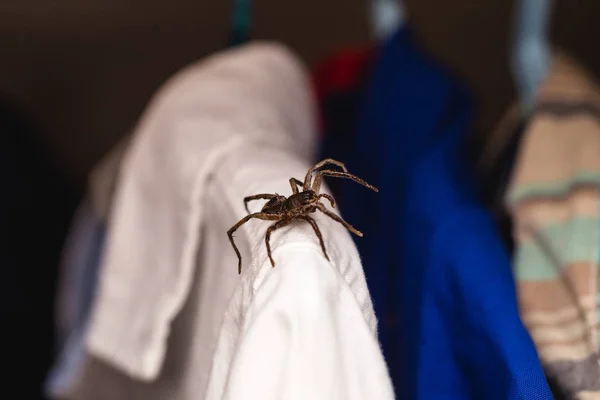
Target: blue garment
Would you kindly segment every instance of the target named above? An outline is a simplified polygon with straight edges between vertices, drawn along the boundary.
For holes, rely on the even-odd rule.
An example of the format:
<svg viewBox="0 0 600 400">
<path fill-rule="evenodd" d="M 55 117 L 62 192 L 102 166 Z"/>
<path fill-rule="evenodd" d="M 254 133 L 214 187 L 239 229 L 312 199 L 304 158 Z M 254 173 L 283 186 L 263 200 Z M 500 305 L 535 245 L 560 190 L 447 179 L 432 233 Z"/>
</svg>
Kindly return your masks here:
<svg viewBox="0 0 600 400">
<path fill-rule="evenodd" d="M 357 126 L 355 148 L 347 160 L 348 169 L 381 189 L 377 195 L 353 183 L 343 183 L 343 216 L 366 235 L 357 239 L 380 327 L 380 338 L 399 399 L 552 399 L 551 395 L 533 344 L 519 317 L 510 262 L 492 219 L 480 203 L 464 142 L 472 117 L 472 100 L 459 84 L 415 47 L 408 27 L 397 32 L 383 48 L 373 68 Z"/>
<path fill-rule="evenodd" d="M 61 288 L 68 293 L 61 293 L 74 304 L 61 304 L 62 307 L 70 307 L 59 311 L 64 317 L 63 324 L 59 337 L 61 345 L 57 359 L 47 378 L 45 390 L 47 395 L 51 398 L 59 398 L 63 389 L 71 385 L 77 374 L 82 368 L 85 352 L 85 334 L 96 291 L 102 251 L 106 234 L 105 222 L 98 216 L 88 200 L 84 199 L 73 223 L 69 239 L 65 247 L 66 253 L 63 268 L 63 274 L 68 274 L 67 279 L 68 284 Z"/>
</svg>

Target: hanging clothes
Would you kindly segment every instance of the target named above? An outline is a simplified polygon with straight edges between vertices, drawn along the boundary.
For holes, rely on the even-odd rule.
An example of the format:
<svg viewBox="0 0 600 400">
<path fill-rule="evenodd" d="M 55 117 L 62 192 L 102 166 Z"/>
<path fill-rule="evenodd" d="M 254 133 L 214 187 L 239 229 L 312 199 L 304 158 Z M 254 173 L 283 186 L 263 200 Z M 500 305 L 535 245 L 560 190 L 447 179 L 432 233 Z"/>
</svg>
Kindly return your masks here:
<svg viewBox="0 0 600 400">
<path fill-rule="evenodd" d="M 122 161 L 112 203 L 97 292 L 85 336 L 85 357 L 76 377 L 55 397 L 70 399 L 230 399 L 244 398 L 277 399 L 393 399 L 393 391 L 376 336 L 376 321 L 357 251 L 345 227 L 323 216 L 316 215 L 331 261 L 325 259 L 311 226 L 300 223 L 277 231 L 271 240 L 277 266 L 273 269 L 267 259 L 264 242 L 267 222 L 253 220 L 237 232 L 236 242 L 242 253 L 244 273 L 237 275 L 237 259 L 225 233 L 245 214 L 242 198 L 251 194 L 269 192 L 290 193 L 289 177 L 303 178 L 314 155 L 316 123 L 310 87 L 301 65 L 286 49 L 270 44 L 256 44 L 220 53 L 179 73 L 159 92 L 142 118 Z M 252 211 L 260 210 L 261 202 L 250 203 Z"/>
<path fill-rule="evenodd" d="M 58 347 L 56 360 L 46 379 L 45 392 L 49 398 L 59 398 L 72 384 L 85 364 L 85 340 L 89 318 L 97 289 L 100 266 L 106 235 L 106 227 L 116 187 L 120 165 L 131 139 L 130 135 L 126 135 L 90 173 L 86 195 L 81 202 L 70 227 L 70 231 L 64 244 L 57 293 L 56 315 L 57 325 Z"/>
<path fill-rule="evenodd" d="M 519 318 L 510 262 L 492 218 L 480 203 L 470 161 L 465 144 L 472 116 L 472 101 L 462 86 L 420 51 L 414 42 L 412 30 L 408 27 L 399 31 L 385 44 L 373 67 L 357 127 L 355 145 L 347 166 L 380 187 L 380 197 L 357 191 L 344 183 L 342 211 L 365 235 L 363 240 L 357 240 L 377 315 L 381 319 L 380 336 L 398 398 L 419 399 L 552 399 L 532 342 Z"/>
<path fill-rule="evenodd" d="M 573 59 L 563 54 L 555 56 L 553 67 L 538 92 L 534 111 L 523 138 L 506 200 L 515 223 L 514 237 L 518 247 L 515 256 L 515 274 L 517 278 L 519 304 L 522 318 L 534 341 L 548 376 L 554 379 L 568 398 L 587 399 L 600 397 L 600 381 L 598 323 L 599 204 L 600 166 L 600 88 Z"/>
<path fill-rule="evenodd" d="M 375 49 L 370 45 L 357 46 L 339 51 L 326 58 L 315 65 L 312 72 L 319 108 L 325 107 L 322 114 L 329 115 L 327 107 L 329 97 L 346 94 L 348 92 L 355 92 L 356 86 L 362 86 L 362 82 L 366 77 L 371 61 L 376 53 Z M 325 122 L 324 130 L 328 129 L 327 120 Z"/>
<path fill-rule="evenodd" d="M 82 364 L 84 356 L 84 337 L 90 311 L 96 291 L 100 257 L 102 252 L 105 235 L 105 224 L 93 208 L 88 198 L 84 198 L 77 211 L 64 247 L 57 296 L 56 318 L 58 323 L 57 333 L 59 346 L 57 359 L 46 380 L 46 393 L 52 398 L 62 391 L 73 380 Z"/>
</svg>

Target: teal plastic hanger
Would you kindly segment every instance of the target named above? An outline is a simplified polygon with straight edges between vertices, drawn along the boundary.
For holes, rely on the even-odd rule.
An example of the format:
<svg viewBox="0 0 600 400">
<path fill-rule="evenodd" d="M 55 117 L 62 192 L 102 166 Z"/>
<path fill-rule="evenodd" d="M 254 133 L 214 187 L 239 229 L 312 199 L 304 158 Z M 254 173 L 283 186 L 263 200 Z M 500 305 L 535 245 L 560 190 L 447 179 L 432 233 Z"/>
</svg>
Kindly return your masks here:
<svg viewBox="0 0 600 400">
<path fill-rule="evenodd" d="M 404 8 L 401 1 L 397 0 L 371 0 L 370 6 L 371 8 L 371 27 L 374 37 L 378 40 L 384 40 L 392 34 L 397 29 L 403 25 L 405 21 L 405 15 Z"/>
<path fill-rule="evenodd" d="M 513 74 L 517 87 L 521 109 L 525 115 L 529 115 L 533 107 L 537 89 L 549 70 L 551 62 L 551 52 L 549 40 L 549 29 L 552 4 L 552 0 L 517 0 L 515 21 L 514 40 L 512 51 L 512 64 Z"/>
<path fill-rule="evenodd" d="M 246 43 L 250 38 L 250 33 L 252 14 L 252 0 L 234 0 L 233 6 L 232 27 L 230 33 L 229 46 L 237 46 Z"/>
</svg>

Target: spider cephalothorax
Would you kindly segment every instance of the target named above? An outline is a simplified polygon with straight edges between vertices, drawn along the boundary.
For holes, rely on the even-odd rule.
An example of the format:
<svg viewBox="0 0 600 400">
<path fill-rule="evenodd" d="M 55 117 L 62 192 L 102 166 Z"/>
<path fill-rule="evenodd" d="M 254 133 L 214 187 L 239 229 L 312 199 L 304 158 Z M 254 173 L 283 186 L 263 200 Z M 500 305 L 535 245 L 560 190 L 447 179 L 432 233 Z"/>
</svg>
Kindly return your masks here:
<svg viewBox="0 0 600 400">
<path fill-rule="evenodd" d="M 349 173 L 343 163 L 332 159 L 325 159 L 309 169 L 305 177 L 304 183 L 295 178 L 289 180 L 293 193 L 288 197 L 277 194 L 257 194 L 243 198 L 246 210 L 249 214 L 232 227 L 227 233 L 230 241 L 238 257 L 238 273 L 241 273 L 242 260 L 241 255 L 233 239 L 233 233 L 240 227 L 251 219 L 254 218 L 276 222 L 267 228 L 265 240 L 268 255 L 273 268 L 276 264 L 272 257 L 270 245 L 270 237 L 273 231 L 288 225 L 295 219 L 301 219 L 307 221 L 313 228 L 318 238 L 325 257 L 329 260 L 322 235 L 316 222 L 309 214 L 318 210 L 343 225 L 352 232 L 361 237 L 362 233 L 328 209 L 319 199 L 324 198 L 330 202 L 331 206 L 335 208 L 335 201 L 329 194 L 319 193 L 323 177 L 327 176 L 332 177 L 348 178 L 360 184 L 377 192 L 376 188 L 356 176 Z M 248 208 L 248 202 L 260 199 L 268 200 L 259 212 L 250 214 Z M 343 171 L 321 170 L 317 172 L 311 183 L 312 174 L 327 164 L 332 164 L 340 167 Z"/>
</svg>

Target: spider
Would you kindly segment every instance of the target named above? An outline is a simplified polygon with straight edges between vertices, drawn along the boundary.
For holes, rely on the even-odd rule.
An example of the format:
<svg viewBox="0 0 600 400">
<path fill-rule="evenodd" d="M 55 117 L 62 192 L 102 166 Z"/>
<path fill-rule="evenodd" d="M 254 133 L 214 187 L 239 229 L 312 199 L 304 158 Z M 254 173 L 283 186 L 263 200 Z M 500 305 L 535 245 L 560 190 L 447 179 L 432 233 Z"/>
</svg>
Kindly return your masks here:
<svg viewBox="0 0 600 400">
<path fill-rule="evenodd" d="M 322 235 L 316 222 L 309 214 L 318 210 L 339 223 L 353 233 L 362 238 L 363 234 L 330 210 L 320 201 L 321 197 L 327 199 L 335 209 L 335 202 L 332 196 L 320 192 L 322 181 L 325 176 L 350 179 L 378 193 L 377 188 L 369 184 L 360 178 L 348 172 L 344 164 L 333 159 L 325 159 L 310 168 L 305 177 L 304 182 L 292 177 L 289 181 L 293 193 L 288 197 L 277 194 L 258 194 L 245 197 L 244 204 L 248 214 L 226 232 L 238 258 L 238 273 L 241 274 L 242 260 L 239 250 L 235 244 L 233 237 L 234 232 L 251 219 L 255 218 L 260 220 L 277 221 L 267 228 L 265 240 L 268 256 L 273 267 L 275 263 L 271 254 L 270 239 L 272 233 L 276 230 L 286 226 L 296 219 L 305 220 L 310 224 L 319 240 L 325 258 L 329 260 Z M 261 199 L 267 200 L 260 212 L 249 214 L 248 202 Z M 328 169 L 318 171 L 311 183 L 312 174 L 327 164 L 338 166 L 343 171 L 335 171 Z"/>
</svg>

